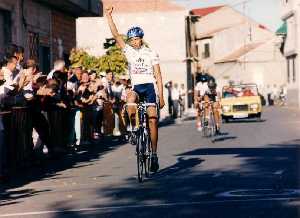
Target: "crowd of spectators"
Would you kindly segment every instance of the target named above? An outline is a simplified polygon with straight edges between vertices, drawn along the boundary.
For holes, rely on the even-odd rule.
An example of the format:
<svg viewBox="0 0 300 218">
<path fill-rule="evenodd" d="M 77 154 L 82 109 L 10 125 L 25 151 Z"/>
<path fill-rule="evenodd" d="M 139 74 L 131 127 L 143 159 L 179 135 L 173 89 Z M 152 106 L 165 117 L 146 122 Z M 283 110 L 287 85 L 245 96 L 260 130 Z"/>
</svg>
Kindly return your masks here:
<svg viewBox="0 0 300 218">
<path fill-rule="evenodd" d="M 126 100 L 126 94 L 130 88 L 130 80 L 126 75 L 117 77 L 112 70 L 98 74 L 94 70 L 87 71 L 80 66 L 75 64 L 68 68 L 63 60 L 55 60 L 52 72 L 40 72 L 38 64 L 34 59 L 24 60 L 24 50 L 21 46 L 11 45 L 6 49 L 0 68 L 0 177 L 3 175 L 7 153 L 7 148 L 12 134 L 17 134 L 12 132 L 11 126 L 7 124 L 5 117 L 13 110 L 20 110 L 30 114 L 29 119 L 25 122 L 30 122 L 32 127 L 30 130 L 32 141 L 30 146 L 30 150 L 39 149 L 46 150 L 49 156 L 56 153 L 64 150 L 68 147 L 77 146 L 84 143 L 88 143 L 92 140 L 99 140 L 106 133 L 113 132 L 106 129 L 113 129 L 115 114 L 120 116 L 123 105 Z M 114 134 L 120 135 L 121 128 L 115 128 Z M 88 122 L 84 123 L 83 119 L 88 119 Z M 57 138 L 62 138 L 59 142 Z"/>
</svg>

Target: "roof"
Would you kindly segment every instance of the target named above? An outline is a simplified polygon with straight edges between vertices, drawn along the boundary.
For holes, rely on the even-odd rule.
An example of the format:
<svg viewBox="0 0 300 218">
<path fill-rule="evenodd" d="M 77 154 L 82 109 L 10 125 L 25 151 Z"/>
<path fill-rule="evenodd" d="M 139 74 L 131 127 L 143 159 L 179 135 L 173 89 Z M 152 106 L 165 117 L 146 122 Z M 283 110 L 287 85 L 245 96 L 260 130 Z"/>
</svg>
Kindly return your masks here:
<svg viewBox="0 0 300 218">
<path fill-rule="evenodd" d="M 193 9 L 191 10 L 191 14 L 201 16 L 201 17 L 206 16 L 212 13 L 213 13 L 218 10 L 224 7 L 226 5 L 220 5 L 222 6 L 218 6 L 203 8 Z"/>
<path fill-rule="evenodd" d="M 281 26 L 276 32 L 277 35 L 287 35 L 287 24 L 285 21 Z"/>
<path fill-rule="evenodd" d="M 207 32 L 197 35 L 197 39 L 199 40 L 207 38 L 211 38 L 212 37 L 217 33 L 221 32 L 227 29 L 229 29 L 233 27 L 242 24 L 240 23 L 236 23 L 238 24 L 234 24 L 227 26 L 221 27 L 216 29 L 210 30 L 212 31 Z"/>
<path fill-rule="evenodd" d="M 109 5 L 113 5 L 115 9 L 115 13 L 134 13 L 141 12 L 160 11 L 178 11 L 187 10 L 183 6 L 179 5 L 168 0 L 157 0 L 153 1 L 147 0 L 102 0 L 103 4 L 103 8 L 105 9 L 105 7 Z"/>
<path fill-rule="evenodd" d="M 263 44 L 264 44 L 264 42 L 260 42 L 258 43 L 254 43 L 248 44 L 236 50 L 227 56 L 215 62 L 215 64 L 226 63 L 231 62 L 235 62 L 241 57 L 253 50 L 257 48 Z"/>
</svg>

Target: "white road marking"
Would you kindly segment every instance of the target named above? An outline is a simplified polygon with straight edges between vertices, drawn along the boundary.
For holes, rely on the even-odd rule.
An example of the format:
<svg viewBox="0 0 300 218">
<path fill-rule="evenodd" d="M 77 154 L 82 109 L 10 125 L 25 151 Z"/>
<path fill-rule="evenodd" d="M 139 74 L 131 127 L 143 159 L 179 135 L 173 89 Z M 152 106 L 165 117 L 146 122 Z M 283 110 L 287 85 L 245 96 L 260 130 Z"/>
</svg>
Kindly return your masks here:
<svg viewBox="0 0 300 218">
<path fill-rule="evenodd" d="M 4 214 L 0 215 L 0 217 L 11 217 L 26 216 L 41 215 L 58 213 L 79 212 L 89 212 L 93 211 L 112 210 L 117 210 L 128 209 L 141 208 L 162 207 L 166 207 L 187 206 L 208 205 L 209 204 L 230 203 L 256 202 L 261 201 L 289 201 L 299 199 L 299 198 L 294 197 L 296 198 L 274 198 L 254 199 L 250 199 L 228 200 L 220 200 L 210 201 L 188 202 L 176 202 L 170 203 L 152 204 L 130 205 L 113 206 L 101 207 L 83 208 L 79 209 L 59 210 L 40 211 L 36 211 L 20 213 L 12 213 Z"/>
<path fill-rule="evenodd" d="M 275 175 L 281 175 L 286 171 L 284 170 L 279 170 L 273 173 Z"/>
<path fill-rule="evenodd" d="M 216 172 L 218 173 L 214 173 L 214 175 L 212 177 L 214 178 L 222 176 L 222 173 L 220 172 Z"/>
<path fill-rule="evenodd" d="M 298 195 L 300 194 L 300 190 L 298 189 L 283 189 L 281 193 L 276 193 L 276 191 L 272 189 L 237 189 L 239 190 L 234 190 L 221 193 L 216 195 L 216 197 L 258 197 L 266 197 L 271 196 L 275 197 L 275 196 L 279 197 L 290 196 Z M 259 193 L 261 191 L 262 192 L 267 192 L 269 191 L 271 193 Z M 257 193 L 254 192 L 259 192 Z M 273 194 L 272 192 L 273 190 Z M 253 193 L 251 193 L 252 191 Z"/>
</svg>

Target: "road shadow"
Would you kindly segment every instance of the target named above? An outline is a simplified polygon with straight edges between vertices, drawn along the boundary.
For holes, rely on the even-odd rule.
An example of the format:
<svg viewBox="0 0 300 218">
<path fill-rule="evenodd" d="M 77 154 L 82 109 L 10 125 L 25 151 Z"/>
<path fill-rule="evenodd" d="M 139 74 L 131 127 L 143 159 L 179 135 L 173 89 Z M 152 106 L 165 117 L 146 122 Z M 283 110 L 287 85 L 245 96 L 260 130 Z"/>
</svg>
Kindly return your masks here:
<svg viewBox="0 0 300 218">
<path fill-rule="evenodd" d="M 72 149 L 67 154 L 57 157 L 53 159 L 46 159 L 40 160 L 39 164 L 35 165 L 31 167 L 22 169 L 15 172 L 10 176 L 9 180 L 4 183 L 0 185 L 0 206 L 6 204 L 14 204 L 19 203 L 18 199 L 22 199 L 22 201 L 33 196 L 46 192 L 50 191 L 52 190 L 46 190 L 38 191 L 30 189 L 22 188 L 24 186 L 34 181 L 54 180 L 61 175 L 60 171 L 61 172 L 71 168 L 73 169 L 77 168 L 81 168 L 92 165 L 97 161 L 105 154 L 112 151 L 127 143 L 115 137 L 106 137 L 101 141 L 96 144 L 78 146 L 76 151 Z M 17 188 L 17 191 L 10 191 Z"/>
<path fill-rule="evenodd" d="M 262 123 L 267 122 L 267 119 L 256 120 L 254 119 L 233 119 L 235 120 L 230 120 L 222 124 L 226 124 L 224 125 L 229 124 L 244 123 Z"/>
<path fill-rule="evenodd" d="M 250 198 L 242 197 L 217 197 L 219 193 L 240 189 L 248 189 L 252 190 L 263 189 L 277 190 L 292 189 L 300 189 L 300 166 L 300 139 L 267 145 L 263 147 L 217 148 L 199 148 L 178 154 L 176 163 L 170 165 L 151 177 L 143 183 L 138 183 L 136 179 L 131 177 L 119 184 L 104 187 L 98 190 L 99 197 L 112 199 L 109 208 L 103 209 L 106 205 L 94 203 L 90 208 L 99 208 L 87 213 L 77 212 L 73 217 L 177 217 L 196 217 L 221 218 L 225 217 L 252 218 L 261 218 L 265 217 L 276 218 L 296 218 L 300 215 L 297 204 L 291 200 L 287 201 L 263 196 Z M 224 163 L 217 166 L 211 165 L 207 169 L 203 166 L 208 158 L 212 158 L 217 162 Z M 235 167 L 226 167 L 226 157 L 230 157 L 229 160 L 236 160 L 239 164 Z M 72 217 L 67 214 L 62 215 L 58 213 L 55 218 Z M 63 207 L 56 207 L 57 210 L 63 210 Z M 63 201 L 57 205 L 65 205 Z"/>
<path fill-rule="evenodd" d="M 172 125 L 176 124 L 175 123 L 175 119 L 172 119 L 174 118 L 168 116 L 168 117 L 165 118 L 159 121 L 161 122 L 158 123 L 158 127 L 160 128 L 165 127 Z"/>
<path fill-rule="evenodd" d="M 233 136 L 217 136 L 213 138 L 212 137 L 212 141 L 211 139 L 212 143 L 214 143 L 221 142 L 230 140 L 234 140 L 238 138 L 239 137 Z"/>
</svg>

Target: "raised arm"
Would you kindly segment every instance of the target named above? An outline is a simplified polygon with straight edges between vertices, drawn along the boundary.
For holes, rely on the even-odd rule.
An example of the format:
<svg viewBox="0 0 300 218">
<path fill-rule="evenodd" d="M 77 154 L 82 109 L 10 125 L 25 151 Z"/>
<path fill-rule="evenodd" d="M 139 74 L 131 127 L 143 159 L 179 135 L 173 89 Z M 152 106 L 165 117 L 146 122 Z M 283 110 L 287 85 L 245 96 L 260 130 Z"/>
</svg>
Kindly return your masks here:
<svg viewBox="0 0 300 218">
<path fill-rule="evenodd" d="M 123 49 L 125 46 L 126 45 L 124 40 L 123 38 L 119 33 L 114 21 L 112 17 L 113 7 L 111 6 L 106 8 L 105 13 L 107 18 L 108 24 L 110 28 L 112 34 L 114 38 L 120 47 Z"/>
</svg>

